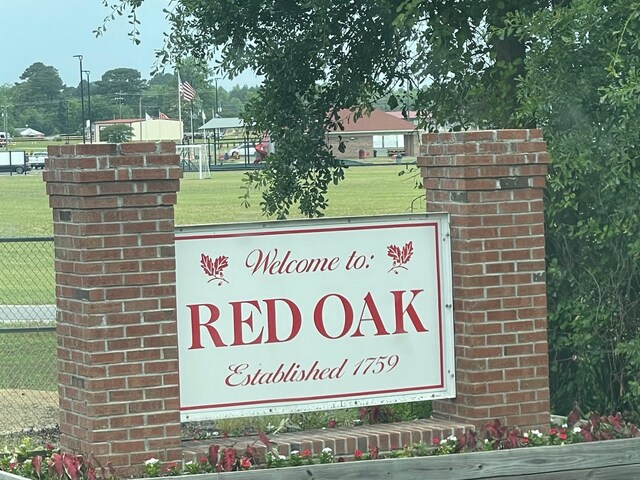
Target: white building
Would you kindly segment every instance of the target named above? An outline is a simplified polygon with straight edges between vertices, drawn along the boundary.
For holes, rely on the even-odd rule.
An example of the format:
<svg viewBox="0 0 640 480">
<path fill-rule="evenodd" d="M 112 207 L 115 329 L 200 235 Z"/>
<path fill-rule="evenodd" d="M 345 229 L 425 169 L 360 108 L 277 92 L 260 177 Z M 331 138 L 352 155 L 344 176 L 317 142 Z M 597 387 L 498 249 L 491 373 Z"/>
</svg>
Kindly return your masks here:
<svg viewBox="0 0 640 480">
<path fill-rule="evenodd" d="M 182 125 L 180 121 L 176 119 L 119 119 L 96 121 L 92 125 L 95 142 L 107 142 L 101 136 L 101 132 L 107 127 L 113 125 L 127 125 L 133 128 L 133 134 L 132 141 L 140 142 L 147 141 L 173 141 L 180 143 L 183 136 Z"/>
</svg>

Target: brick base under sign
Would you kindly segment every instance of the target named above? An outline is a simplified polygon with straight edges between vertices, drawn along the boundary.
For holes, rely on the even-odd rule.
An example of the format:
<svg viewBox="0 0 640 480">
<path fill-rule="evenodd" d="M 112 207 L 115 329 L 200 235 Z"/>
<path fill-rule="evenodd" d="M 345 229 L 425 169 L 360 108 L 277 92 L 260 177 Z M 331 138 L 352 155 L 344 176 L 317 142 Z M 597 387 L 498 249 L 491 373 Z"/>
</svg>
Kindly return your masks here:
<svg viewBox="0 0 640 480">
<path fill-rule="evenodd" d="M 418 420 L 414 421 L 351 427 L 330 428 L 272 435 L 266 435 L 272 443 L 270 447 L 276 449 L 279 454 L 287 456 L 293 451 L 302 452 L 308 448 L 314 456 L 326 448 L 331 448 L 335 457 L 351 458 L 357 449 L 365 453 L 371 448 L 377 447 L 381 452 L 399 449 L 421 443 L 431 446 L 433 438 L 444 439 L 451 435 L 460 436 L 467 431 L 474 428 L 473 425 L 451 422 L 443 420 Z M 257 449 L 260 461 L 264 461 L 267 449 L 255 434 L 237 437 L 218 438 L 203 440 L 192 440 L 183 442 L 183 456 L 185 462 L 193 461 L 198 462 L 201 457 L 206 456 L 210 445 L 215 444 L 221 447 L 234 447 L 243 452 L 248 444 Z"/>
</svg>

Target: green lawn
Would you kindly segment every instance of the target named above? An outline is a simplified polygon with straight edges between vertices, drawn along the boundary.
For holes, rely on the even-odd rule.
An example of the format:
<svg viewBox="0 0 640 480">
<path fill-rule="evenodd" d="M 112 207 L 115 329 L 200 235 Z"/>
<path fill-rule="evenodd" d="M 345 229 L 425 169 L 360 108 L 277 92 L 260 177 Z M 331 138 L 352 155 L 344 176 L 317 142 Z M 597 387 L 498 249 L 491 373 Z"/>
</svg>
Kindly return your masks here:
<svg viewBox="0 0 640 480">
<path fill-rule="evenodd" d="M 2 354 L 2 362 L 0 362 L 0 389 L 21 389 L 55 391 L 57 387 L 56 356 L 56 339 L 55 332 L 48 331 L 38 332 L 27 332 L 11 333 L 0 330 L 0 350 Z"/>
<path fill-rule="evenodd" d="M 331 188 L 329 195 L 329 207 L 326 211 L 326 216 L 353 216 L 410 212 L 413 200 L 421 194 L 414 187 L 414 181 L 408 174 L 399 178 L 398 173 L 406 167 L 395 165 L 368 167 L 352 167 L 347 169 L 345 182 Z M 248 209 L 243 206 L 239 197 L 243 194 L 242 171 L 213 172 L 210 179 L 198 179 L 197 174 L 187 173 L 181 183 L 176 210 L 176 221 L 178 225 L 252 221 L 265 219 L 260 209 L 260 191 L 253 191 L 250 199 L 251 205 Z M 45 190 L 45 185 L 39 172 L 32 172 L 25 176 L 0 176 L 0 232 L 0 237 L 45 236 L 52 235 L 52 216 Z M 418 202 L 413 205 L 416 211 L 424 211 L 424 203 Z"/>
</svg>

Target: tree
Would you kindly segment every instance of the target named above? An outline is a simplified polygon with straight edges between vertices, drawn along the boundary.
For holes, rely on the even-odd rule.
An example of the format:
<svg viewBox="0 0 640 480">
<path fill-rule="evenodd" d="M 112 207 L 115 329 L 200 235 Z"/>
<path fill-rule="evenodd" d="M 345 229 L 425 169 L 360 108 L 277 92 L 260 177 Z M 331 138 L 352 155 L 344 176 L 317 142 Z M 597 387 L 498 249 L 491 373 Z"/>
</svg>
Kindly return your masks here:
<svg viewBox="0 0 640 480">
<path fill-rule="evenodd" d="M 117 68 L 106 71 L 102 76 L 101 80 L 95 82 L 95 86 L 96 94 L 109 95 L 116 95 L 120 94 L 133 95 L 139 95 L 145 87 L 147 83 L 141 78 L 141 74 L 138 70 L 130 68 Z"/>
<path fill-rule="evenodd" d="M 269 157 L 266 169 L 249 176 L 249 184 L 265 184 L 262 202 L 265 212 L 283 219 L 295 203 L 304 214 L 310 216 L 321 215 L 327 204 L 326 192 L 330 183 L 337 183 L 344 175 L 340 164 L 326 147 L 325 136 L 327 129 L 338 129 L 337 113 L 341 108 L 370 103 L 370 98 L 382 94 L 395 79 L 389 72 L 394 72 L 404 57 L 404 36 L 397 34 L 404 29 L 393 24 L 400 1 L 367 0 L 356 2 L 337 2 L 329 0 L 319 0 L 312 2 L 206 2 L 183 0 L 178 2 L 170 17 L 173 28 L 167 39 L 166 59 L 179 59 L 188 56 L 204 61 L 212 58 L 216 48 L 221 49 L 222 57 L 219 68 L 232 78 L 249 67 L 265 78 L 255 97 L 245 105 L 244 117 L 255 132 L 269 132 L 279 149 Z M 128 7 L 138 7 L 142 2 L 124 0 L 114 7 L 124 13 Z"/>
<path fill-rule="evenodd" d="M 101 139 L 110 143 L 122 143 L 131 141 L 133 137 L 133 129 L 130 125 L 118 124 L 106 126 L 101 132 L 100 135 Z"/>
<path fill-rule="evenodd" d="M 527 16 L 511 16 L 505 24 L 527 40 L 528 53 L 525 66 L 529 73 L 519 85 L 517 115 L 525 122 L 543 126 L 553 160 L 546 192 L 546 220 L 549 296 L 549 313 L 553 400 L 557 407 L 566 410 L 575 403 L 602 410 L 626 410 L 638 417 L 640 396 L 640 228 L 640 160 L 637 147 L 640 142 L 640 81 L 636 68 L 639 62 L 640 28 L 638 1 L 612 1 L 575 0 L 564 7 Z"/>
<path fill-rule="evenodd" d="M 130 68 L 117 68 L 106 71 L 102 76 L 100 81 L 94 82 L 94 94 L 107 96 L 117 101 L 119 105 L 125 105 L 129 107 L 128 112 L 137 111 L 141 94 L 142 94 L 146 87 L 146 81 L 142 79 L 141 74 L 138 70 Z"/>
<path fill-rule="evenodd" d="M 205 62 L 217 51 L 223 56 L 218 68 L 234 75 L 250 67 L 265 78 L 256 96 L 247 103 L 244 116 L 259 131 L 269 131 L 279 149 L 268 157 L 266 170 L 250 175 L 248 184 L 264 185 L 263 206 L 265 213 L 285 217 L 295 202 L 306 216 L 322 215 L 328 183 L 340 181 L 344 173 L 324 141 L 325 132 L 341 128 L 335 112 L 342 107 L 351 108 L 359 115 L 388 93 L 390 109 L 400 106 L 419 111 L 427 128 L 468 128 L 543 127 L 552 158 L 547 194 L 549 313 L 552 404 L 562 410 L 577 401 L 601 410 L 625 409 L 638 414 L 640 402 L 640 193 L 639 189 L 640 81 L 638 71 L 640 44 L 640 3 L 636 0 L 386 0 L 286 2 L 267 0 L 201 2 L 197 0 L 179 0 L 170 17 L 172 28 L 161 61 L 173 61 L 186 53 Z M 121 13 L 140 5 L 143 0 L 121 0 L 113 6 Z"/>
<path fill-rule="evenodd" d="M 175 75 L 167 73 L 159 73 L 159 72 L 152 76 L 152 77 L 148 82 L 148 86 L 165 85 L 170 85 L 177 86 L 177 79 Z"/>
<path fill-rule="evenodd" d="M 29 99 L 32 101 L 51 101 L 59 98 L 63 89 L 64 85 L 57 71 L 54 67 L 45 65 L 40 62 L 36 62 L 27 68 L 19 78 L 23 81 L 21 87 L 21 93 L 24 99 Z"/>
<path fill-rule="evenodd" d="M 57 107 L 63 99 L 64 85 L 56 69 L 37 61 L 27 68 L 20 77 L 21 82 L 16 83 L 11 89 L 11 103 L 15 106 L 12 117 L 15 125 L 28 125 L 46 133 L 58 133 L 59 119 Z"/>
</svg>

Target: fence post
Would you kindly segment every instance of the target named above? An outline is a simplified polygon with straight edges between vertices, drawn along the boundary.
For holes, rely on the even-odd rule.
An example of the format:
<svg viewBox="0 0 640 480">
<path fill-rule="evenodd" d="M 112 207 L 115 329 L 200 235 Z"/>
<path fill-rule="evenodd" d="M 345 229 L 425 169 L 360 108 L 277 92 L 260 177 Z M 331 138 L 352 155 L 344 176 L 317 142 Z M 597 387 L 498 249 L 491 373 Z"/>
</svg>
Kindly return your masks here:
<svg viewBox="0 0 640 480">
<path fill-rule="evenodd" d="M 497 418 L 505 425 L 539 429 L 549 424 L 548 350 L 547 337 L 543 192 L 549 157 L 540 130 L 497 130 L 423 135 L 422 156 L 418 160 L 426 191 L 427 211 L 432 212 L 448 212 L 451 216 L 452 256 L 456 354 L 457 398 L 433 403 L 436 417 L 471 423 L 479 427 Z"/>
<path fill-rule="evenodd" d="M 172 142 L 157 143 L 72 145 L 49 147 L 49 160 L 43 176 L 53 213 L 55 253 L 61 446 L 67 451 L 83 454 L 93 454 L 102 462 L 111 462 L 121 477 L 140 473 L 144 460 L 154 457 L 162 461 L 182 461 L 180 427 L 175 282 L 174 207 L 182 171 Z"/>
</svg>

